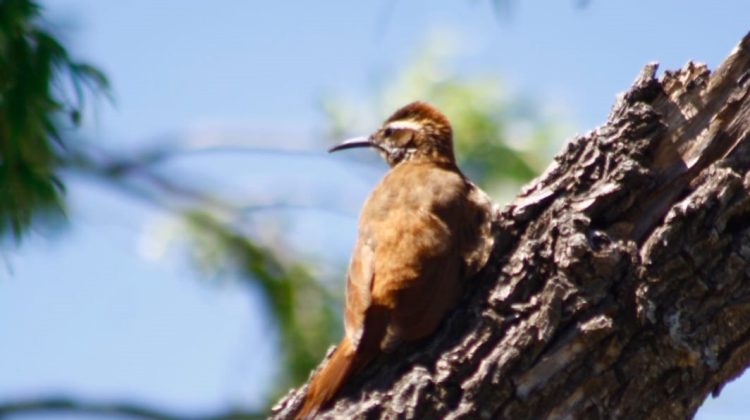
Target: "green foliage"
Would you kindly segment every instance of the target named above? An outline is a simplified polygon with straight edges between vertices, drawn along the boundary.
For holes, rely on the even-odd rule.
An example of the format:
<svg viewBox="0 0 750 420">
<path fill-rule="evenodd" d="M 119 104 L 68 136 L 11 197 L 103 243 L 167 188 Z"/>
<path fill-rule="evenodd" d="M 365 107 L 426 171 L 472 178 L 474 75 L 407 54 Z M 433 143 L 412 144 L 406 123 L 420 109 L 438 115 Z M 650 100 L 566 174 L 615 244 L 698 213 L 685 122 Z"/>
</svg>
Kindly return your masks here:
<svg viewBox="0 0 750 420">
<path fill-rule="evenodd" d="M 319 362 L 326 348 L 339 338 L 341 330 L 339 318 L 334 311 L 336 301 L 321 284 L 312 277 L 303 264 L 283 262 L 278 254 L 267 248 L 260 246 L 248 237 L 204 211 L 192 211 L 184 215 L 192 245 L 194 261 L 199 262 L 199 267 L 205 269 L 237 271 L 239 278 L 251 285 L 258 286 L 276 323 L 280 338 L 279 346 L 283 354 L 282 367 L 283 376 L 276 381 L 273 398 L 279 393 L 305 380 L 310 372 Z"/>
<path fill-rule="evenodd" d="M 33 0 L 0 0 L 0 236 L 11 234 L 18 241 L 33 220 L 40 217 L 48 218 L 62 215 L 64 186 L 56 172 L 61 154 L 67 145 L 61 133 L 65 130 L 63 115 L 75 126 L 79 124 L 87 92 L 105 92 L 108 87 L 107 79 L 100 71 L 89 65 L 73 61 L 66 50 L 54 36 L 40 27 L 38 20 L 40 8 Z"/>
</svg>

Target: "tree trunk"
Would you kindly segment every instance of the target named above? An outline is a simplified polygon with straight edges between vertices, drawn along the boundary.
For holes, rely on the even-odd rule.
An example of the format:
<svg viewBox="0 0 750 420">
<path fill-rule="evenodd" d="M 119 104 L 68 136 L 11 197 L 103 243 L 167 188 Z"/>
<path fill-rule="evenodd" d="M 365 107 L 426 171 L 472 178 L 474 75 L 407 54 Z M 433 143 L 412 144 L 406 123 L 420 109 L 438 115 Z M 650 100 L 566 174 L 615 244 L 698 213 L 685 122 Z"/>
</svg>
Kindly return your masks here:
<svg viewBox="0 0 750 420">
<path fill-rule="evenodd" d="M 705 65 L 689 62 L 683 69 L 655 78 L 657 64 L 647 64 L 631 88 L 618 98 L 605 125 L 570 141 L 544 174 L 527 186 L 513 202 L 493 214 L 494 249 L 486 266 L 470 283 L 464 300 L 432 337 L 380 357 L 356 381 L 345 388 L 335 405 L 321 417 L 362 418 L 684 418 L 692 416 L 709 393 L 717 394 L 725 383 L 741 373 L 750 359 L 750 67 L 750 33 L 712 75 Z M 291 417 L 299 404 L 304 388 L 289 393 L 275 408 L 276 418 Z"/>
</svg>

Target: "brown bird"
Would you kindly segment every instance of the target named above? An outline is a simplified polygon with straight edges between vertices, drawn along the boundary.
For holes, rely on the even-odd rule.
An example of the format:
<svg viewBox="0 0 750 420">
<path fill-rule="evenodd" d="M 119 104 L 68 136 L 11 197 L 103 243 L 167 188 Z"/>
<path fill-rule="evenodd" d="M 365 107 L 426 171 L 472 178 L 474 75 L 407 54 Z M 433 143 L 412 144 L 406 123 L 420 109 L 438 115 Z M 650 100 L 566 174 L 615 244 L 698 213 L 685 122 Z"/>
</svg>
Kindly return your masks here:
<svg viewBox="0 0 750 420">
<path fill-rule="evenodd" d="M 475 273 L 486 260 L 491 244 L 488 213 L 489 201 L 459 170 L 454 157 L 451 127 L 446 117 L 432 106 L 423 102 L 414 102 L 398 110 L 372 135 L 346 141 L 332 148 L 329 152 L 358 147 L 376 148 L 391 168 L 368 197 L 361 212 L 357 237 L 348 271 L 345 308 L 345 335 L 325 366 L 313 376 L 297 418 L 309 418 L 330 403 L 347 380 L 362 369 L 381 352 L 392 350 L 401 342 L 419 339 L 433 333 L 443 317 L 456 303 L 462 292 L 462 281 Z"/>
</svg>

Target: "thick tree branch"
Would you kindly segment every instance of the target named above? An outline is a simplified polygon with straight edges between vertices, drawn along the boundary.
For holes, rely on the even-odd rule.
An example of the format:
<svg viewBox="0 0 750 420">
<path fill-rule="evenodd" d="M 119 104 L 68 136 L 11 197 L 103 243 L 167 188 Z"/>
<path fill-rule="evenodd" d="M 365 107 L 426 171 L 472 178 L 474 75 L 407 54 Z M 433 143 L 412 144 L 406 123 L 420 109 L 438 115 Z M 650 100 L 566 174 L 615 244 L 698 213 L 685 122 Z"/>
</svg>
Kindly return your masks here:
<svg viewBox="0 0 750 420">
<path fill-rule="evenodd" d="M 464 301 L 433 337 L 383 356 L 343 392 L 338 402 L 322 417 L 359 418 L 679 418 L 691 417 L 709 393 L 717 394 L 725 383 L 743 372 L 750 359 L 750 79 L 750 33 L 713 74 L 702 64 L 688 63 L 683 69 L 655 78 L 657 64 L 648 64 L 630 89 L 618 98 L 606 124 L 569 142 L 545 174 L 526 187 L 516 200 L 494 215 L 495 250 L 483 271 L 470 284 Z M 292 391 L 275 408 L 278 419 L 293 416 L 302 396 L 302 389 Z"/>
</svg>

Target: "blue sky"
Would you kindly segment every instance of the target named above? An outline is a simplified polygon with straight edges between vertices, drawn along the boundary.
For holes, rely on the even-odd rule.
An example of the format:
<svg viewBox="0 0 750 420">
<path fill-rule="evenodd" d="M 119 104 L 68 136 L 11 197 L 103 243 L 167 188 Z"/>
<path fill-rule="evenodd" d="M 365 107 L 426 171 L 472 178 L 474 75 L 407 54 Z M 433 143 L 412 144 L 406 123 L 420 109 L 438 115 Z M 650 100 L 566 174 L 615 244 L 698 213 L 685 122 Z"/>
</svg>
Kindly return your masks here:
<svg viewBox="0 0 750 420">
<path fill-rule="evenodd" d="M 273 2 L 175 0 L 171 1 L 57 0 L 44 2 L 48 21 L 60 28 L 75 54 L 102 67 L 113 81 L 115 105 L 102 104 L 85 130 L 87 140 L 117 150 L 132 150 L 166 139 L 239 141 L 251 146 L 307 151 L 297 156 L 254 155 L 186 156 L 164 165 L 189 180 L 255 204 L 290 198 L 304 204 L 328 204 L 334 211 L 294 212 L 284 215 L 277 229 L 290 235 L 288 241 L 298 254 L 314 257 L 322 271 L 340 270 L 347 260 L 359 205 L 384 169 L 326 156 L 319 138 L 325 123 L 319 104 L 324 95 L 338 94 L 367 101 L 405 66 L 434 33 L 449 34 L 462 52 L 454 66 L 461 74 L 497 75 L 510 91 L 531 96 L 569 121 L 570 131 L 560 139 L 595 127 L 605 119 L 616 94 L 627 88 L 643 65 L 656 59 L 664 69 L 679 68 L 690 58 L 716 66 L 749 29 L 750 4 L 745 1 L 592 1 L 583 9 L 570 2 L 515 1 L 510 18 L 497 18 L 489 2 L 476 0 Z M 18 250 L 4 250 L 0 273 L 0 400 L 58 392 L 98 399 L 133 399 L 189 412 L 218 410 L 229 405 L 258 406 L 273 375 L 276 354 L 273 333 L 258 297 L 232 282 L 208 281 L 194 272 L 179 252 L 157 253 L 153 245 L 169 219 L 168 214 L 74 175 L 69 179 L 71 226 L 59 234 L 39 230 Z M 726 387 L 720 399 L 708 401 L 698 418 L 740 418 L 750 387 L 750 380 L 740 380 Z M 263 214 L 254 216 L 252 228 L 266 235 L 270 223 Z"/>
</svg>

